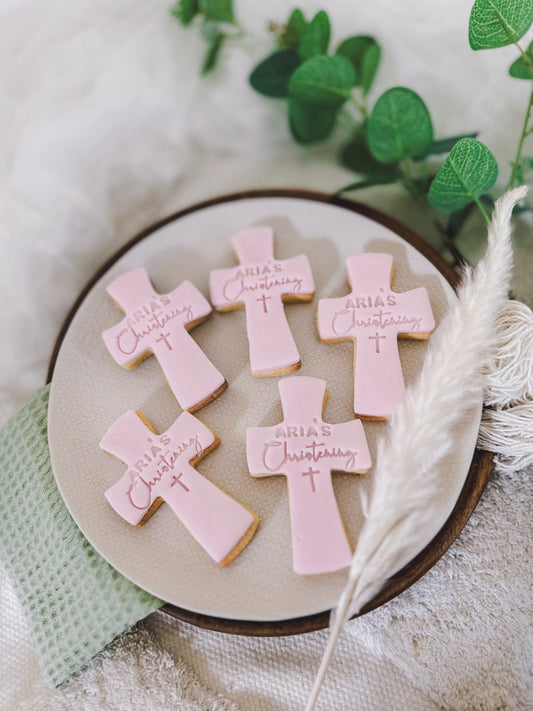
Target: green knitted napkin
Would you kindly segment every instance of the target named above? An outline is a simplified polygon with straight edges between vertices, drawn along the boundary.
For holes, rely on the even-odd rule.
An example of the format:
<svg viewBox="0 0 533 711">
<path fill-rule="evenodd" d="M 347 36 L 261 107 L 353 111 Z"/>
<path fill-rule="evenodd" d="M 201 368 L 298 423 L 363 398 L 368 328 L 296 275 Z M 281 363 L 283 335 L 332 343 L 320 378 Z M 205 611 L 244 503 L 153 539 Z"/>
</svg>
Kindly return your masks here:
<svg viewBox="0 0 533 711">
<path fill-rule="evenodd" d="M 52 470 L 47 439 L 47 422 L 49 389 L 46 385 L 0 430 L 0 556 L 9 574 L 32 628 L 36 652 L 45 681 L 52 686 L 58 686 L 116 638 L 135 623 L 160 607 L 163 603 L 128 581 L 100 557 L 84 537 L 67 510 L 57 487 Z"/>
</svg>

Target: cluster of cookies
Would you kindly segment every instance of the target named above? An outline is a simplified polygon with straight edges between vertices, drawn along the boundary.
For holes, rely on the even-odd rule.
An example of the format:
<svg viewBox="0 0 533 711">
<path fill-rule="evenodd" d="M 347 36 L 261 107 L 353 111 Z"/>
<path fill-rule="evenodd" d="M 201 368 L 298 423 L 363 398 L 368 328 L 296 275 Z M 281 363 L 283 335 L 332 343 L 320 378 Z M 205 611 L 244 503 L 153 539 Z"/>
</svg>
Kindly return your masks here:
<svg viewBox="0 0 533 711">
<path fill-rule="evenodd" d="M 166 432 L 158 435 L 140 412 L 127 411 L 109 429 L 99 444 L 104 451 L 126 462 L 128 470 L 105 494 L 112 507 L 130 524 L 142 525 L 164 500 L 209 555 L 222 567 L 228 565 L 252 539 L 258 524 L 257 516 L 194 470 L 194 465 L 220 443 L 216 435 L 191 413 L 215 399 L 227 386 L 225 379 L 187 332 L 210 315 L 212 306 L 192 283 L 185 281 L 167 295 L 156 293 L 144 268 L 122 274 L 106 290 L 126 316 L 117 324 L 103 333 L 104 342 L 117 364 L 130 369 L 154 353 L 183 412 Z M 284 420 L 276 426 L 248 428 L 246 445 L 249 472 L 253 477 L 286 474 L 289 488 L 294 570 L 301 575 L 334 571 L 350 565 L 352 552 L 332 488 L 331 471 L 366 473 L 372 464 L 361 419 L 332 425 L 321 420 L 327 394 L 325 380 L 297 375 L 279 381 Z M 351 293 L 344 297 L 319 300 L 318 330 L 321 341 L 328 343 L 349 339 L 354 340 L 354 411 L 356 418 L 385 420 L 404 396 L 404 385 L 396 338 L 427 339 L 435 325 L 428 296 L 424 287 L 398 294 L 390 289 L 393 267 L 391 255 L 363 253 L 346 259 Z M 302 255 L 284 260 L 274 259 L 274 232 L 266 226 L 239 232 L 232 240 L 240 265 L 210 272 L 210 296 L 215 309 L 223 311 L 245 308 L 251 370 L 255 377 L 283 376 L 297 370 L 302 364 L 284 312 L 284 303 L 312 301 L 315 289 L 309 261 Z"/>
</svg>

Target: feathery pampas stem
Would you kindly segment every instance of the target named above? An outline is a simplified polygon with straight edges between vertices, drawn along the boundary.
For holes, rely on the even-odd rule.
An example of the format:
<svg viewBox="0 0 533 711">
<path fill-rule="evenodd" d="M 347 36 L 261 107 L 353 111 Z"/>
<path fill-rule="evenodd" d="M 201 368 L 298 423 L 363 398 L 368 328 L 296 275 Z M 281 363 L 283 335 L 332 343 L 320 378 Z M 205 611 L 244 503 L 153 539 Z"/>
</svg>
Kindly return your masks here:
<svg viewBox="0 0 533 711">
<path fill-rule="evenodd" d="M 329 640 L 306 709 L 313 710 L 339 635 L 347 619 L 358 612 L 381 589 L 388 578 L 408 562 L 411 544 L 418 538 L 420 529 L 427 525 L 435 515 L 435 504 L 438 499 L 440 479 L 437 465 L 450 450 L 453 443 L 451 431 L 468 409 L 479 401 L 484 383 L 484 373 L 490 362 L 495 335 L 495 320 L 507 297 L 512 267 L 511 216 L 514 205 L 526 196 L 527 188 L 519 188 L 505 194 L 496 203 L 488 234 L 487 252 L 475 269 L 465 268 L 457 299 L 430 341 L 423 369 L 417 382 L 407 391 L 405 400 L 396 410 L 384 435 L 379 442 L 373 488 L 349 573 L 349 579 L 332 614 Z"/>
</svg>

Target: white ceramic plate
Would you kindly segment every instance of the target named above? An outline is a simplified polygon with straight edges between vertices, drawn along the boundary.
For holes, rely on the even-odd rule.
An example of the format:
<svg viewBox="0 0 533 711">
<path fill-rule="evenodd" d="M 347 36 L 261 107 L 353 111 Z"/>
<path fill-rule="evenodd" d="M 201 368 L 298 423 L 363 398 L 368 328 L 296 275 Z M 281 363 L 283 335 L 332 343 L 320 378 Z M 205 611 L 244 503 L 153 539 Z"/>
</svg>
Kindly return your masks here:
<svg viewBox="0 0 533 711">
<path fill-rule="evenodd" d="M 128 409 L 141 410 L 158 431 L 165 431 L 181 411 L 154 356 L 132 371 L 121 370 L 108 353 L 100 335 L 122 317 L 104 289 L 116 276 L 139 266 L 146 267 L 158 292 L 166 293 L 188 278 L 208 297 L 209 270 L 235 265 L 229 238 L 236 232 L 253 225 L 271 225 L 276 232 L 276 258 L 287 258 L 304 252 L 309 258 L 316 283 L 315 300 L 309 304 L 287 305 L 286 313 L 303 362 L 300 374 L 325 378 L 330 389 L 323 420 L 333 423 L 353 419 L 352 342 L 324 345 L 315 332 L 318 299 L 348 293 L 344 262 L 346 256 L 363 251 L 388 252 L 395 258 L 394 291 L 426 286 L 438 325 L 455 296 L 448 282 L 426 258 L 391 230 L 350 210 L 306 199 L 257 197 L 222 203 L 196 210 L 158 229 L 125 253 L 94 286 L 78 309 L 63 341 L 54 370 L 49 411 L 49 438 L 53 468 L 60 491 L 74 519 L 96 550 L 125 577 L 162 599 L 190 611 L 233 620 L 276 621 L 311 615 L 332 608 L 345 581 L 346 572 L 302 577 L 292 571 L 287 485 L 284 476 L 255 480 L 247 472 L 245 452 L 245 427 L 277 424 L 282 418 L 277 378 L 256 379 L 250 375 L 243 312 L 216 313 L 190 333 L 228 380 L 229 388 L 211 404 L 194 413 L 222 439 L 219 447 L 198 464 L 196 469 L 256 513 L 260 519 L 259 531 L 244 552 L 226 569 L 220 569 L 198 545 L 167 506 L 163 505 L 142 528 L 128 525 L 109 507 L 103 492 L 123 474 L 126 465 L 102 452 L 97 445 L 110 424 Z M 444 487 L 439 516 L 410 553 L 413 558 L 434 537 L 450 514 L 465 481 L 474 450 L 482 403 L 463 420 L 456 434 L 456 448 L 441 466 Z M 334 488 L 350 539 L 355 544 L 363 519 L 360 500 L 372 477 L 372 469 L 366 478 L 335 473 Z M 406 384 L 413 381 L 425 356 L 427 342 L 400 341 L 400 351 Z M 364 423 L 372 456 L 384 423 Z"/>
</svg>

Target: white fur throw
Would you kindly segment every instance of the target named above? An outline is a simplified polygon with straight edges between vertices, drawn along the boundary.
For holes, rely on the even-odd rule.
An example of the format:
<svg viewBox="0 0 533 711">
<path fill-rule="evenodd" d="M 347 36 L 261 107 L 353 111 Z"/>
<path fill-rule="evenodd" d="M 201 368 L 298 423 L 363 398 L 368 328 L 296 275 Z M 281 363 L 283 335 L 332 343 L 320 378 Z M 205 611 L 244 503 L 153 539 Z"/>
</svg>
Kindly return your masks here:
<svg viewBox="0 0 533 711">
<path fill-rule="evenodd" d="M 331 162 L 332 147 L 300 148 L 288 136 L 284 106 L 253 94 L 246 81 L 250 68 L 272 48 L 266 28 L 269 20 L 282 21 L 290 7 L 282 0 L 260 3 L 234 1 L 247 37 L 227 46 L 215 75 L 202 81 L 198 73 L 204 44 L 196 31 L 180 29 L 168 15 L 170 0 L 5 0 L 0 7 L 0 289 L 2 304 L 0 351 L 0 421 L 7 420 L 44 381 L 48 362 L 62 319 L 93 272 L 137 230 L 179 207 L 232 190 L 269 186 L 306 187 L 333 191 L 354 178 Z M 522 553 L 530 538 L 531 487 L 526 473 L 495 475 L 461 538 L 427 576 L 392 603 L 347 627 L 322 693 L 320 711 L 360 708 L 370 711 L 413 709 L 420 711 L 524 708 L 526 617 L 530 612 L 531 566 Z M 210 709 L 235 707 L 260 711 L 302 711 L 327 639 L 325 631 L 294 638 L 261 640 L 216 634 L 156 617 L 146 622 L 150 634 L 123 638 L 113 656 L 95 660 L 75 679 L 71 690 L 48 692 L 40 679 L 22 611 L 2 570 L 0 574 L 0 709 L 95 709 L 94 700 L 107 710 L 166 708 L 161 698 L 172 699 L 172 709 L 204 708 L 191 692 L 195 687 Z M 305 2 L 308 15 L 325 6 L 334 24 L 333 45 L 350 34 L 375 34 L 385 49 L 373 99 L 390 86 L 405 85 L 417 90 L 429 104 L 439 137 L 477 130 L 503 163 L 512 155 L 523 118 L 525 84 L 505 77 L 515 48 L 475 54 L 467 47 L 466 30 L 471 3 L 380 0 L 355 5 L 342 0 Z M 386 189 L 368 193 L 369 200 L 400 218 L 418 219 L 408 202 Z M 142 675 L 145 654 L 160 665 L 148 680 Z M 130 686 L 113 683 L 122 673 Z M 132 702 L 133 685 L 142 707 Z"/>
</svg>

